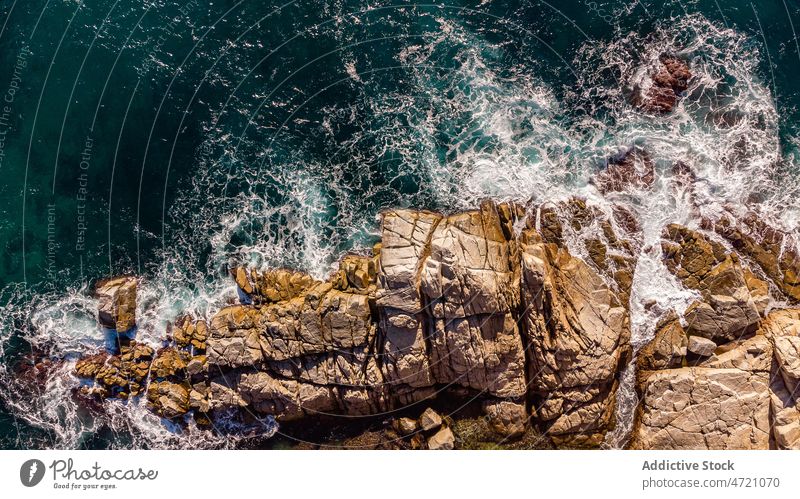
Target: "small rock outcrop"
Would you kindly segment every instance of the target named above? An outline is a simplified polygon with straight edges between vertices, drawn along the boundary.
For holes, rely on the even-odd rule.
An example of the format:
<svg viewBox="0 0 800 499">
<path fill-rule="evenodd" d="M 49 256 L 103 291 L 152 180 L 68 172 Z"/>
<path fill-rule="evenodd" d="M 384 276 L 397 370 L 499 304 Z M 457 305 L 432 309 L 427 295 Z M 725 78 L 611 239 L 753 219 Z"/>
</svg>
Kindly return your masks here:
<svg viewBox="0 0 800 499">
<path fill-rule="evenodd" d="M 652 71 L 644 85 L 636 89 L 634 97 L 634 104 L 646 112 L 657 114 L 665 114 L 671 112 L 675 107 L 679 98 L 688 88 L 688 83 L 692 76 L 691 70 L 686 62 L 676 57 L 668 55 L 663 55 L 659 59 L 656 69 Z"/>
<path fill-rule="evenodd" d="M 95 292 L 98 305 L 98 320 L 103 327 L 115 330 L 119 333 L 127 332 L 133 328 L 136 324 L 137 288 L 138 282 L 135 277 L 124 276 L 97 282 Z"/>
</svg>

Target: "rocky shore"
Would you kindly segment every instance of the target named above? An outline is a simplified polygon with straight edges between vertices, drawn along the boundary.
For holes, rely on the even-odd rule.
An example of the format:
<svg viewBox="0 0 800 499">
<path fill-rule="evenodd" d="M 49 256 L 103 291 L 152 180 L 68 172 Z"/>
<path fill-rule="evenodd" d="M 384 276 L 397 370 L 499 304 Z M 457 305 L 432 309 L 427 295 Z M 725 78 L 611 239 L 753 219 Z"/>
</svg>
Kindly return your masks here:
<svg viewBox="0 0 800 499">
<path fill-rule="evenodd" d="M 327 281 L 287 269 L 261 271 L 240 267 L 230 269 L 240 300 L 208 317 L 181 316 L 166 332 L 160 349 L 135 341 L 137 277 L 125 276 L 97 283 L 99 324 L 117 332 L 113 351 L 89 352 L 76 363 L 75 374 L 85 381 L 78 390 L 83 400 L 144 397 L 153 412 L 178 424 L 195 423 L 212 431 L 231 417 L 250 422 L 273 418 L 281 424 L 360 428 L 342 440 L 344 446 L 443 449 L 481 447 L 487 439 L 507 448 L 609 446 L 606 437 L 619 423 L 618 397 L 625 369 L 636 368 L 632 389 L 639 398 L 624 445 L 638 449 L 800 449 L 800 268 L 794 236 L 769 225 L 753 210 L 732 207 L 714 219 L 701 218 L 693 228 L 672 224 L 664 228 L 659 247 L 645 247 L 638 219 L 620 203 L 601 208 L 579 197 L 556 203 L 523 205 L 486 200 L 475 210 L 447 215 L 412 209 L 388 210 L 381 215 L 380 242 L 367 254 L 345 256 Z M 630 96 L 632 105 L 654 115 L 669 113 L 684 95 L 692 75 L 685 61 L 665 55 Z M 696 298 L 680 316 L 673 310 L 654 310 L 656 303 L 640 303 L 633 287 L 639 255 L 654 253 L 679 284 Z M 637 146 L 611 159 L 592 181 L 602 195 L 651 188 L 658 175 L 646 150 Z M 652 336 L 643 343 L 632 341 L 632 314 L 653 311 Z M 675 164 L 672 179 L 690 192 L 694 174 L 685 164 Z M 379 429 L 360 430 L 362 422 L 377 420 Z M 472 407 L 470 416 L 450 408 Z"/>
<path fill-rule="evenodd" d="M 622 211 L 608 215 L 577 198 L 559 204 L 533 207 L 485 201 L 479 209 L 447 216 L 426 211 L 394 210 L 382 214 L 381 239 L 369 255 L 347 255 L 326 282 L 289 269 L 260 272 L 239 267 L 231 271 L 239 290 L 240 304 L 225 307 L 210 318 L 181 317 L 158 350 L 119 334 L 118 353 L 95 352 L 77 361 L 75 375 L 94 381 L 82 388 L 82 395 L 99 398 L 144 396 L 153 412 L 163 417 L 212 427 L 217 418 L 239 412 L 243 418 L 274 417 L 277 422 L 379 416 L 388 421 L 391 436 L 413 448 L 458 448 L 460 437 L 436 412 L 422 410 L 441 396 L 479 403 L 486 426 L 503 442 L 512 442 L 534 429 L 548 445 L 598 447 L 616 423 L 616 398 L 621 372 L 631 359 L 630 293 L 638 252 L 637 228 Z M 641 396 L 629 445 L 634 448 L 800 448 L 800 309 L 769 310 L 775 303 L 793 303 L 799 263 L 786 257 L 779 231 L 769 231 L 769 244 L 756 239 L 765 228 L 727 217 L 725 223 L 695 230 L 672 224 L 663 231 L 661 249 L 664 264 L 686 288 L 696 291 L 697 299 L 681 318 L 667 313 L 657 326 L 654 338 L 636 353 L 636 392 Z M 132 325 L 135 321 L 136 277 L 124 277 L 97 284 L 101 325 Z M 568 247 L 569 236 L 590 227 L 597 233 L 578 249 Z M 419 419 L 398 416 L 400 409 L 416 407 Z"/>
</svg>

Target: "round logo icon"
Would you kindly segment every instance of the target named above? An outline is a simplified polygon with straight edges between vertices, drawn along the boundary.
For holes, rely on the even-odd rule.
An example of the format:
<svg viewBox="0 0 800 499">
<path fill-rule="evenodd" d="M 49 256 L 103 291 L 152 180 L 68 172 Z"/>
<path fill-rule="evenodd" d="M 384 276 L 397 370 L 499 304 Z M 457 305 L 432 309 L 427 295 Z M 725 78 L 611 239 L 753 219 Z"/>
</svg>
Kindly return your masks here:
<svg viewBox="0 0 800 499">
<path fill-rule="evenodd" d="M 37 459 L 31 459 L 24 462 L 20 469 L 20 479 L 23 485 L 27 487 L 33 487 L 40 483 L 44 476 L 45 472 L 45 466 L 43 462 Z"/>
</svg>

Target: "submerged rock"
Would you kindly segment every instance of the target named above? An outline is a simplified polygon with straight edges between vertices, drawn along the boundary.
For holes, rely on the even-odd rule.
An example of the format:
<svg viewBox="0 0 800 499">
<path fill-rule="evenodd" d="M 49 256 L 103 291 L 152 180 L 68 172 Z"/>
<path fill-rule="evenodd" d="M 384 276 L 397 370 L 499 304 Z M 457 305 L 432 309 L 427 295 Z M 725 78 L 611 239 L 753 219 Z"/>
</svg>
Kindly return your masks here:
<svg viewBox="0 0 800 499">
<path fill-rule="evenodd" d="M 658 114 L 665 114 L 671 112 L 675 107 L 679 98 L 688 88 L 688 83 L 692 76 L 691 70 L 686 62 L 674 56 L 664 55 L 659 60 L 658 66 L 650 76 L 646 85 L 636 91 L 634 98 L 634 104 L 638 107 L 647 112 Z"/>
</svg>

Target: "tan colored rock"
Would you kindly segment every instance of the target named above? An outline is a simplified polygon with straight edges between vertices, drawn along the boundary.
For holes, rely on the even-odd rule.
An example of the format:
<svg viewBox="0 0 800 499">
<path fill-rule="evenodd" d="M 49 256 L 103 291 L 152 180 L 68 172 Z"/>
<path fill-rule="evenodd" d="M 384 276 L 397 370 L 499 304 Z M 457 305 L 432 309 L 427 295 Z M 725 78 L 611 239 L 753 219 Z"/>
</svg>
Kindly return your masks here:
<svg viewBox="0 0 800 499">
<path fill-rule="evenodd" d="M 203 320 L 193 321 L 190 317 L 186 316 L 177 322 L 174 332 L 174 337 L 176 344 L 180 347 L 192 347 L 198 351 L 204 351 L 206 348 L 206 343 L 209 333 L 207 322 Z"/>
<path fill-rule="evenodd" d="M 526 390 L 525 373 L 525 357 L 517 324 L 511 313 L 519 305 L 519 271 L 517 246 L 513 236 L 511 210 L 487 201 L 482 204 L 480 210 L 461 213 L 441 220 L 431 234 L 429 252 L 422 264 L 420 288 L 432 326 L 430 340 L 431 371 L 436 382 L 443 384 L 454 383 L 502 398 L 523 396 Z"/>
<path fill-rule="evenodd" d="M 716 343 L 708 339 L 697 336 L 689 336 L 687 350 L 692 353 L 705 357 L 713 355 L 717 347 Z"/>
<path fill-rule="evenodd" d="M 231 368 L 255 365 L 262 361 L 263 357 L 260 334 L 263 328 L 260 310 L 249 306 L 238 305 L 224 308 L 217 313 L 211 320 L 209 336 L 207 343 L 207 357 L 209 365 Z"/>
<path fill-rule="evenodd" d="M 95 295 L 98 301 L 98 320 L 104 327 L 115 330 L 120 333 L 128 331 L 136 325 L 136 305 L 138 280 L 134 277 L 125 276 L 101 281 L 96 284 Z"/>
<path fill-rule="evenodd" d="M 99 352 L 99 353 L 80 358 L 76 363 L 75 368 L 75 373 L 78 377 L 87 378 L 95 378 L 106 362 L 110 357 L 108 353 L 104 352 Z"/>
<path fill-rule="evenodd" d="M 640 419 L 633 436 L 632 447 L 639 449 L 767 449 L 769 445 L 769 373 L 751 372 L 738 369 L 682 368 L 651 372 L 644 384 Z"/>
<path fill-rule="evenodd" d="M 687 324 L 686 328 L 687 334 L 701 336 L 719 343 L 737 339 L 754 330 L 761 317 L 746 282 L 744 270 L 735 255 L 728 254 L 722 245 L 711 240 L 699 233 L 678 225 L 672 224 L 665 229 L 663 236 L 662 249 L 667 267 L 680 279 L 687 288 L 697 290 L 703 298 L 691 304 L 684 315 Z"/>
<path fill-rule="evenodd" d="M 428 439 L 428 450 L 453 450 L 455 447 L 455 437 L 451 429 L 445 427 L 440 430 L 434 435 Z"/>
<path fill-rule="evenodd" d="M 148 406 L 157 414 L 166 418 L 174 418 L 184 415 L 189 409 L 189 388 L 184 384 L 175 383 L 167 381 L 150 383 L 147 392 Z"/>
<path fill-rule="evenodd" d="M 687 353 L 688 338 L 680 323 L 676 314 L 672 312 L 659 322 L 652 340 L 641 348 L 637 355 L 637 365 L 640 372 L 645 371 L 676 368 L 682 366 L 683 360 Z"/>
<path fill-rule="evenodd" d="M 777 372 L 773 372 L 770 384 L 771 423 L 772 435 L 777 449 L 785 449 L 800 450 L 800 394 L 795 391 L 791 393 L 787 388 L 782 378 Z"/>
<path fill-rule="evenodd" d="M 393 426 L 396 430 L 401 436 L 408 436 L 413 434 L 418 431 L 418 426 L 417 421 L 411 418 L 406 417 L 402 417 L 398 419 L 393 421 Z"/>
<path fill-rule="evenodd" d="M 184 352 L 180 352 L 173 348 L 164 348 L 158 352 L 155 358 L 151 363 L 150 374 L 152 378 L 169 378 L 182 377 L 184 372 L 189 355 Z"/>
<path fill-rule="evenodd" d="M 525 434 L 528 417 L 525 404 L 504 400 L 491 399 L 484 402 L 482 407 L 491 428 L 500 436 L 506 438 L 515 438 Z"/>
<path fill-rule="evenodd" d="M 731 213 L 724 214 L 717 222 L 705 221 L 705 227 L 716 232 L 729 241 L 736 250 L 754 261 L 782 292 L 791 300 L 795 302 L 800 301 L 800 253 L 795 236 L 771 226 L 757 213 L 753 211 L 748 211 L 738 218 Z"/>
<path fill-rule="evenodd" d="M 603 279 L 585 263 L 554 243 L 545 243 L 534 228 L 530 227 L 523 231 L 522 244 L 524 319 L 530 345 L 529 377 L 536 410 L 540 419 L 549 423 L 547 434 L 557 436 L 579 433 L 603 434 L 610 424 L 615 398 L 615 378 L 629 350 L 630 329 L 627 310 Z"/>
<path fill-rule="evenodd" d="M 441 219 L 440 215 L 424 211 L 397 210 L 383 213 L 381 226 L 382 242 L 379 262 L 377 304 L 380 315 L 380 327 L 384 337 L 384 356 L 383 369 L 386 380 L 396 390 L 408 390 L 432 386 L 434 382 L 430 369 L 430 362 L 425 343 L 425 311 L 419 290 L 420 275 L 422 262 L 429 249 L 429 241 L 431 234 Z"/>
<path fill-rule="evenodd" d="M 796 393 L 800 392 L 800 336 L 781 336 L 774 338 L 775 357 L 779 367 L 781 375 L 786 386 L 790 392 Z"/>
<path fill-rule="evenodd" d="M 441 426 L 443 422 L 442 417 L 435 411 L 431 408 L 427 408 L 422 414 L 419 419 L 419 425 L 423 431 L 429 431 L 437 428 Z"/>
</svg>

